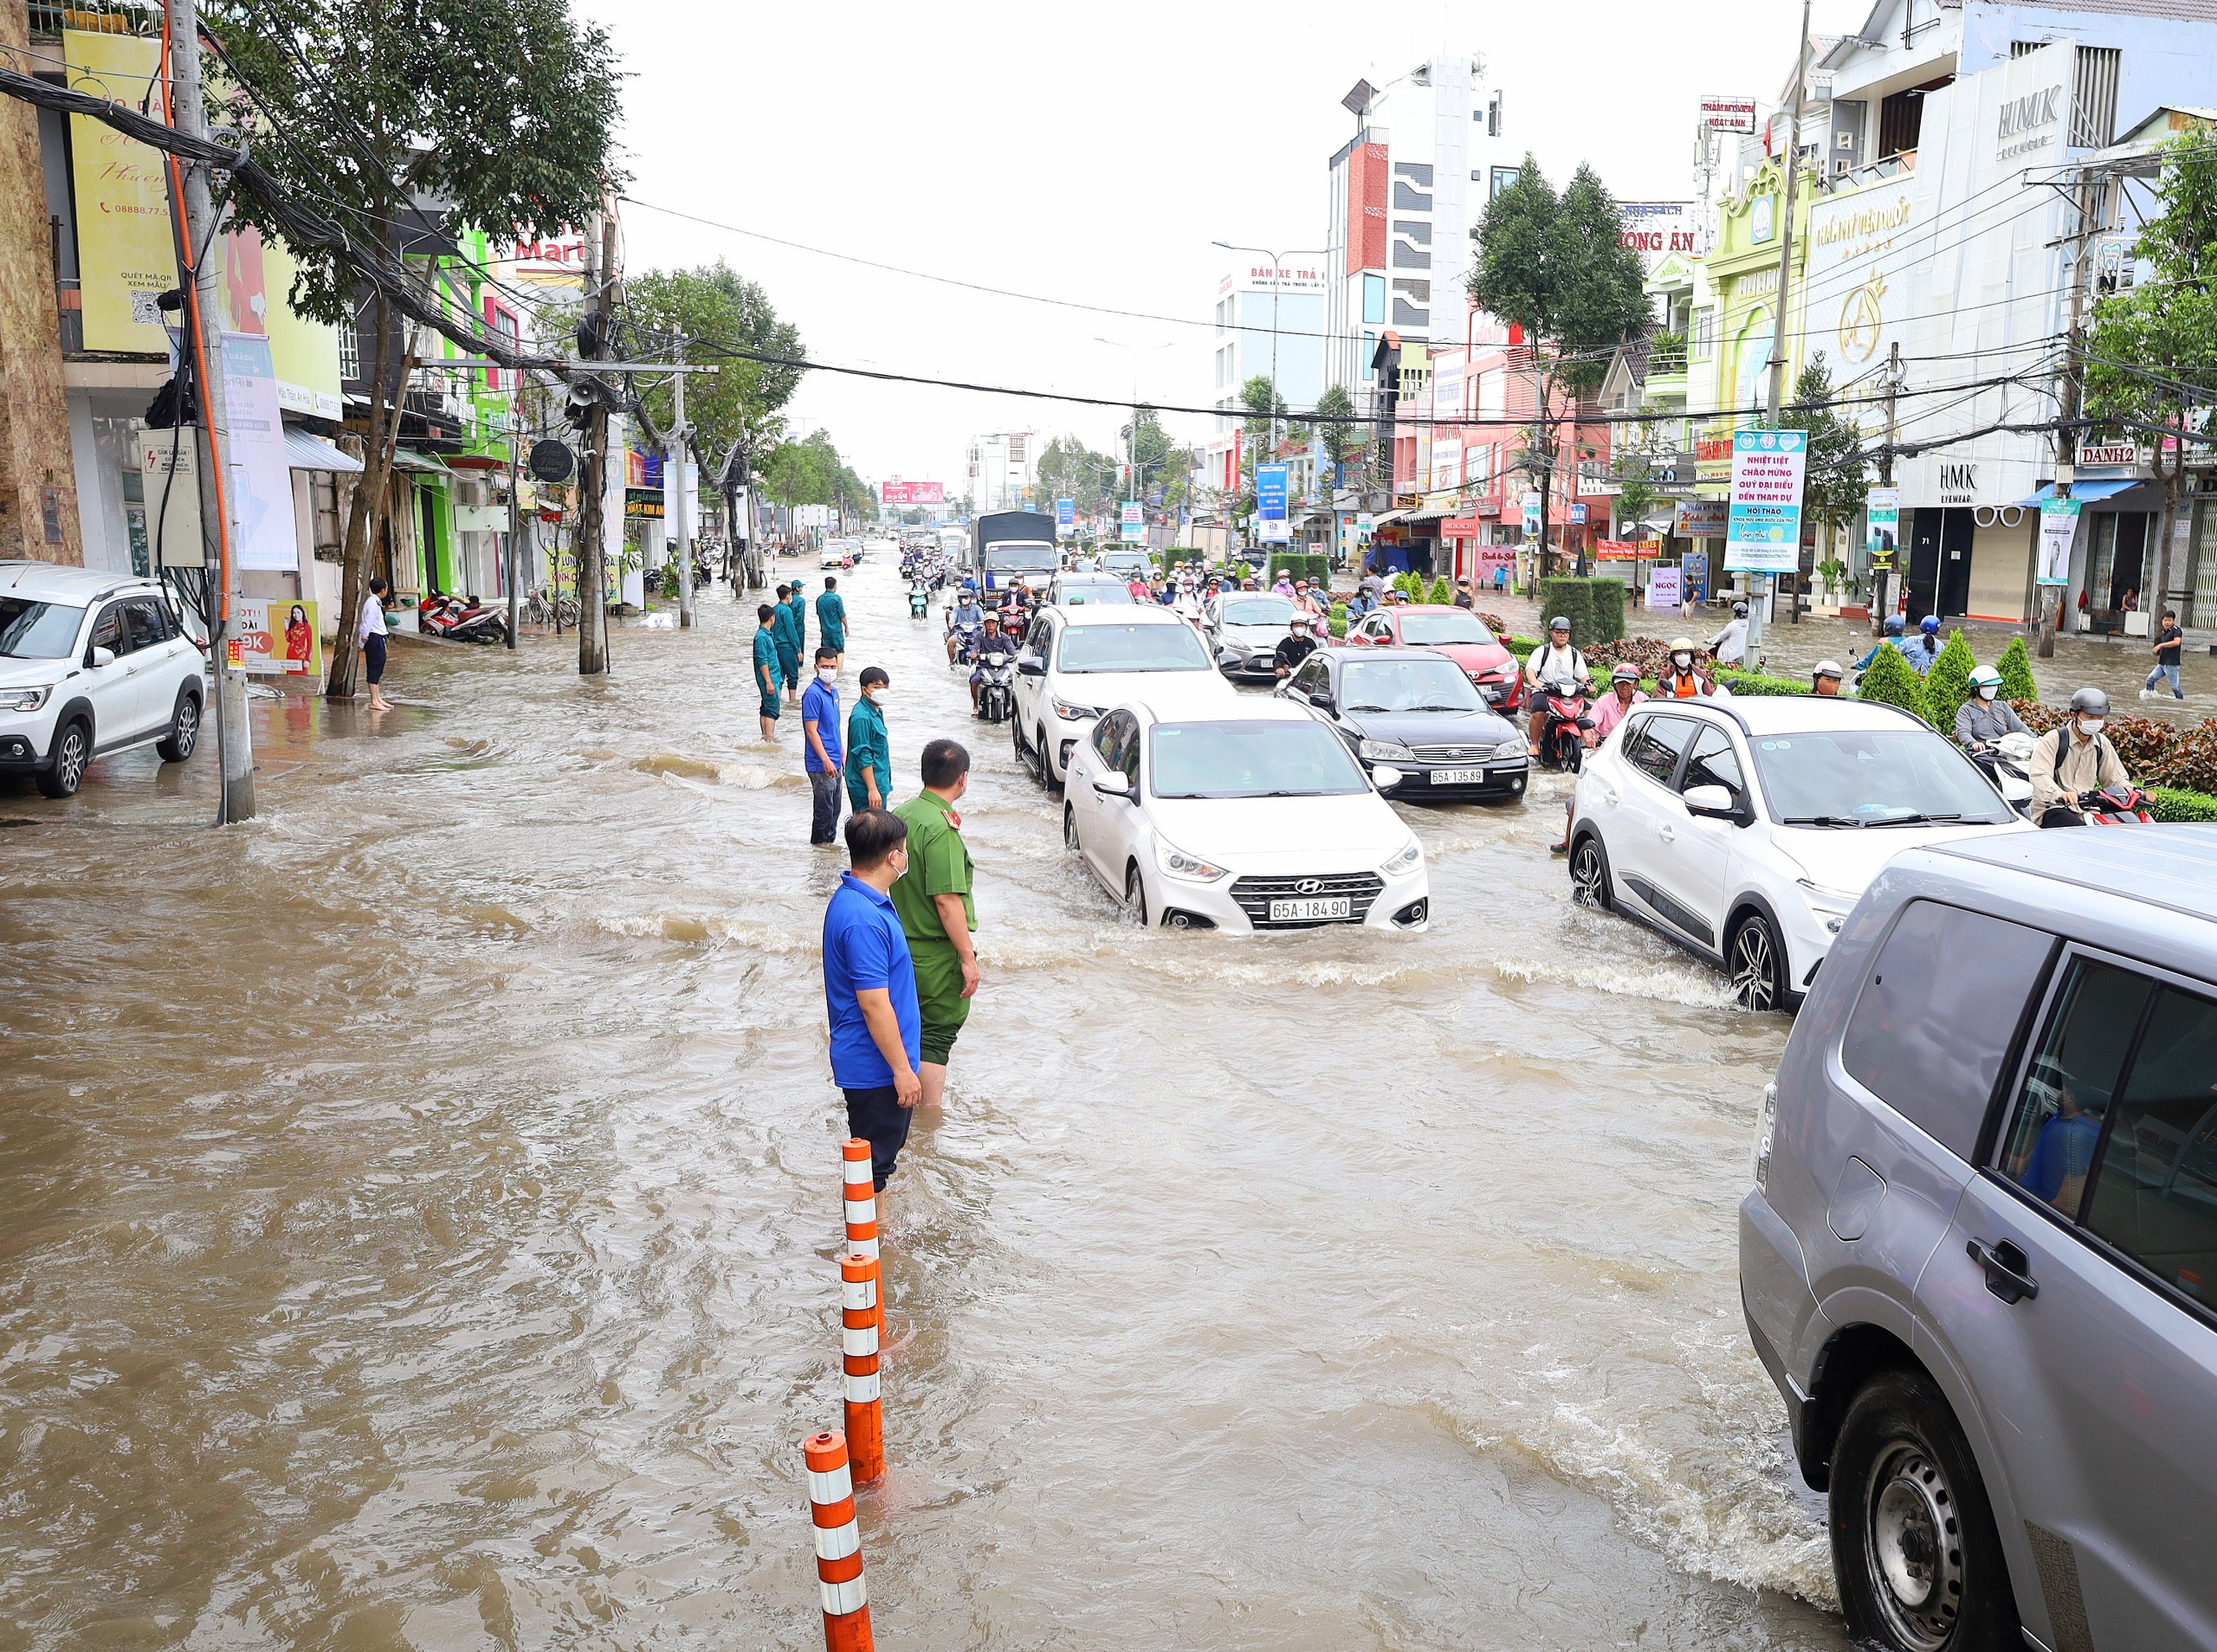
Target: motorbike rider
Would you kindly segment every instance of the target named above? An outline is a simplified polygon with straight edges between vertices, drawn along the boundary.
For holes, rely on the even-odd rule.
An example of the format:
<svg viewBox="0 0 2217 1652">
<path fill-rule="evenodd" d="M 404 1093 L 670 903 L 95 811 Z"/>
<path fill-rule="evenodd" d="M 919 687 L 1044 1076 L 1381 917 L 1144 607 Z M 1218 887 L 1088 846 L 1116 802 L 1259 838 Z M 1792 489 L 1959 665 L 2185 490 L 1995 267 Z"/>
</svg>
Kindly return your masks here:
<svg viewBox="0 0 2217 1652">
<path fill-rule="evenodd" d="M 1884 637 L 1864 657 L 1856 662 L 1856 669 L 1859 672 L 1866 671 L 1881 650 L 1890 647 L 1899 652 L 1915 666 L 1916 661 L 1904 639 L 1904 623 L 1902 615 L 1890 615 L 1884 621 Z"/>
<path fill-rule="evenodd" d="M 1843 669 L 1838 662 L 1827 658 L 1818 662 L 1812 674 L 1812 694 L 1818 697 L 1839 697 L 1842 694 Z"/>
<path fill-rule="evenodd" d="M 1531 653 L 1526 667 L 1531 690 L 1528 733 L 1532 749 L 1538 752 L 1544 730 L 1546 714 L 1543 700 L 1547 693 L 1568 693 L 1587 681 L 1590 674 L 1584 655 L 1572 645 L 1570 623 L 1567 616 L 1556 616 L 1549 623 L 1548 641 Z"/>
<path fill-rule="evenodd" d="M 1709 641 L 1708 649 L 1712 659 L 1720 666 L 1739 667 L 1745 663 L 1748 629 L 1748 605 L 1742 600 L 1733 604 L 1733 619 L 1718 633 Z"/>
<path fill-rule="evenodd" d="M 979 661 L 970 674 L 969 684 L 974 714 L 979 711 L 979 688 L 982 677 L 982 662 L 986 655 L 997 651 L 1013 655 L 1015 649 L 1011 639 L 1003 630 L 997 615 L 988 613 L 984 617 L 982 632 L 977 644 L 976 657 Z"/>
<path fill-rule="evenodd" d="M 982 628 L 986 616 L 977 601 L 974 587 L 966 580 L 961 588 L 955 603 L 949 609 L 946 646 L 949 664 L 954 663 L 965 633 L 976 633 Z"/>
<path fill-rule="evenodd" d="M 2129 789 L 2132 784 L 2112 743 L 2102 731 L 2109 713 L 2108 696 L 2098 687 L 2086 687 L 2073 694 L 2069 721 L 2041 736 L 2036 743 L 2029 776 L 2033 788 L 2031 816 L 2042 828 L 2084 825 L 2080 811 L 2085 794 L 2111 788 Z"/>
<path fill-rule="evenodd" d="M 2005 735 L 2030 732 L 2009 705 L 1999 698 L 2002 681 L 1998 670 L 1983 667 L 1972 674 L 1969 681 L 1975 694 L 1957 711 L 1954 724 L 1954 736 L 1959 745 L 1975 756 L 1984 752 Z"/>
<path fill-rule="evenodd" d="M 1679 636 L 1671 642 L 1668 669 L 1658 678 L 1658 697 L 1682 699 L 1719 695 L 1719 687 L 1712 676 L 1702 671 L 1697 648 L 1691 637 Z"/>
<path fill-rule="evenodd" d="M 1297 611 L 1289 619 L 1289 635 L 1279 641 L 1274 650 L 1275 677 L 1282 681 L 1296 669 L 1318 646 L 1311 632 L 1311 619 L 1306 613 Z"/>
<path fill-rule="evenodd" d="M 1612 674 L 1611 693 L 1597 700 L 1592 713 L 1593 727 L 1583 732 L 1582 738 L 1588 749 L 1597 747 L 1610 734 L 1632 707 L 1645 702 L 1648 698 L 1639 686 L 1640 675 L 1638 667 L 1628 662 L 1617 665 Z"/>
</svg>

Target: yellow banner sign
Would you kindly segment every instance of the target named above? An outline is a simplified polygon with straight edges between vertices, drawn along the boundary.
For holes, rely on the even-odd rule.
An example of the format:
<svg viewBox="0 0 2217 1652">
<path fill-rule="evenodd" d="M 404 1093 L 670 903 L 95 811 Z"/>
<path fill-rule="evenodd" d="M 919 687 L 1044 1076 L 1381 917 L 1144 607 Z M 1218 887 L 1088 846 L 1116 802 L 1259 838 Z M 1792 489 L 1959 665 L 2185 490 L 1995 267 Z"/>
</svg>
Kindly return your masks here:
<svg viewBox="0 0 2217 1652">
<path fill-rule="evenodd" d="M 165 164 L 157 152 L 87 116 L 71 116 L 71 134 L 84 345 L 87 350 L 163 352 L 169 343 L 155 300 L 177 282 Z M 158 119 L 162 107 L 158 88 L 147 102 L 159 68 L 159 42 L 145 37 L 64 29 L 63 46 L 71 88 L 136 108 L 145 103 Z"/>
</svg>

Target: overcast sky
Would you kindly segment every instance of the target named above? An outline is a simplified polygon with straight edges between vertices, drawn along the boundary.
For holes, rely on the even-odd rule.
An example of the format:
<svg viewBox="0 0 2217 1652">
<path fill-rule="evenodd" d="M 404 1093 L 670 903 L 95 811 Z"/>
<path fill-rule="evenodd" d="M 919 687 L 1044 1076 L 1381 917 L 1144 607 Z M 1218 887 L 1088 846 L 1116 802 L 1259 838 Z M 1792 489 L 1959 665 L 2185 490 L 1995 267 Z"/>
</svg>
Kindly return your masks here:
<svg viewBox="0 0 2217 1652">
<path fill-rule="evenodd" d="M 1621 199 L 1690 198 L 1696 99 L 1706 92 L 1774 98 L 1789 68 L 1800 16 L 1797 0 L 1582 0 L 1575 4 L 1294 0 L 1254 8 L 1141 0 L 1076 6 L 972 0 L 925 6 L 853 0 L 768 6 L 712 0 L 574 0 L 611 30 L 629 75 L 624 141 L 638 201 L 913 271 L 1083 304 L 1190 319 L 1183 326 L 987 295 L 839 261 L 631 205 L 624 221 L 627 269 L 691 266 L 722 257 L 764 287 L 819 361 L 1009 386 L 1198 405 L 1212 400 L 1210 311 L 1229 256 L 1212 240 L 1283 248 L 1322 246 L 1328 208 L 1326 163 L 1354 128 L 1339 100 L 1359 76 L 1383 84 L 1441 48 L 1477 52 L 1505 98 L 1509 136 L 1536 154 L 1553 181 L 1588 160 Z M 789 410 L 799 434 L 821 424 L 866 478 L 939 479 L 960 494 L 972 433 L 1031 429 L 1111 447 L 1121 416 L 1109 410 L 820 375 L 809 375 Z M 1868 0 L 1815 0 L 1813 29 L 1838 34 L 1861 25 Z M 1186 440 L 1206 434 L 1206 416 L 1166 421 Z"/>
</svg>

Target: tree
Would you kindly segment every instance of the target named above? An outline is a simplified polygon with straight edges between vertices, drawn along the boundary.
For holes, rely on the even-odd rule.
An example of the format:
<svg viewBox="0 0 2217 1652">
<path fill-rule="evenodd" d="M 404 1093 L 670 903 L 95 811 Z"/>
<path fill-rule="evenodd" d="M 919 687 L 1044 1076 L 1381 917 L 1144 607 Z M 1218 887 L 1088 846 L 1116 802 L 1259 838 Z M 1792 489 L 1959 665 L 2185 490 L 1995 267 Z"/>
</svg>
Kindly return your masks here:
<svg viewBox="0 0 2217 1652">
<path fill-rule="evenodd" d="M 1043 496 L 1050 500 L 1063 497 L 1072 498 L 1077 513 L 1083 518 L 1107 513 L 1120 498 L 1120 461 L 1116 456 L 1096 452 L 1074 436 L 1051 437 L 1041 451 L 1037 473 Z"/>
<path fill-rule="evenodd" d="M 2155 600 L 2143 604 L 2159 614 L 2171 590 L 2170 549 L 2183 491 L 2188 433 L 2207 434 L 2202 423 L 2217 396 L 2217 146 L 2205 131 L 2182 132 L 2161 149 L 2161 213 L 2143 225 L 2135 251 L 2155 266 L 2150 280 L 2098 298 L 2084 351 L 2084 411 L 2155 442 L 2157 474 L 2167 495 L 2159 530 L 2154 582 L 2146 587 Z"/>
<path fill-rule="evenodd" d="M 1132 418 L 1118 429 L 1119 448 L 1136 469 L 1132 493 L 1144 500 L 1151 486 L 1160 489 L 1160 509 L 1167 514 L 1181 510 L 1186 500 L 1194 456 L 1192 448 L 1176 444 L 1163 428 L 1155 409 L 1143 404 L 1135 409 Z"/>
<path fill-rule="evenodd" d="M 204 0 L 200 16 L 242 82 L 229 96 L 228 123 L 255 137 L 254 157 L 281 186 L 333 213 L 358 242 L 400 266 L 410 223 L 422 200 L 437 201 L 452 223 L 494 230 L 585 223 L 616 175 L 612 152 L 620 103 L 614 55 L 604 29 L 576 21 L 565 0 Z M 359 612 L 385 514 L 415 336 L 381 295 L 370 302 L 373 349 L 365 367 L 371 394 L 364 472 L 352 496 L 344 540 L 341 616 Z M 359 303 L 348 271 L 333 251 L 294 248 L 299 264 L 289 300 L 307 318 L 354 327 Z M 326 691 L 333 699 L 352 697 L 358 655 L 352 623 L 339 624 Z M 231 203 L 239 219 L 274 235 L 276 223 L 242 195 Z"/>
<path fill-rule="evenodd" d="M 1948 641 L 1926 670 L 1923 685 L 1926 714 L 1936 728 L 1951 731 L 1957 709 L 1971 696 L 1970 674 L 1978 668 L 1974 651 L 1960 629 L 1952 631 Z"/>
<path fill-rule="evenodd" d="M 1877 649 L 1858 686 L 1857 693 L 1859 699 L 1898 706 L 1930 722 L 1922 682 L 1913 667 L 1900 650 L 1886 643 Z"/>
<path fill-rule="evenodd" d="M 1315 409 L 1325 455 L 1336 468 L 1360 463 L 1367 455 L 1368 432 L 1357 420 L 1357 410 L 1347 389 L 1335 384 L 1327 388 L 1318 399 Z"/>
<path fill-rule="evenodd" d="M 2035 702 L 2038 699 L 2038 688 L 2033 674 L 2030 657 L 2023 636 L 2013 637 L 1997 663 L 1997 669 L 2002 679 L 2000 697 L 2011 701 Z"/>
<path fill-rule="evenodd" d="M 1833 389 L 1824 352 L 1816 352 L 1797 377 L 1792 406 L 1781 410 L 1781 426 L 1807 432 L 1803 502 L 1804 517 L 1816 528 L 1818 545 L 1828 552 L 1839 532 L 1852 524 L 1865 507 L 1869 487 L 1859 428 L 1832 411 Z M 1797 578 L 1794 613 L 1799 619 L 1802 580 Z"/>
<path fill-rule="evenodd" d="M 1477 306 L 1523 331 L 1535 383 L 1535 415 L 1526 463 L 1539 477 L 1542 507 L 1540 573 L 1549 571 L 1547 520 L 1561 448 L 1556 423 L 1599 388 L 1613 351 L 1640 336 L 1652 323 L 1639 255 L 1624 245 L 1619 205 L 1589 166 L 1581 165 L 1561 195 L 1556 195 L 1529 153 L 1514 183 L 1492 198 L 1473 236 L 1478 248 L 1468 286 Z"/>
<path fill-rule="evenodd" d="M 805 352 L 797 327 L 779 319 L 763 289 L 721 261 L 694 270 L 656 271 L 626 280 L 624 320 L 646 349 L 659 352 L 682 340 L 689 360 L 719 364 L 718 372 L 693 376 L 687 390 L 687 418 L 695 429 L 695 449 L 705 472 L 718 465 L 734 443 L 742 443 L 750 455 L 764 454 L 783 434 L 781 410 L 793 396 L 805 370 L 730 356 L 723 346 L 798 359 Z M 648 416 L 658 429 L 669 429 L 674 419 L 671 389 L 666 380 L 652 382 L 641 395 Z"/>
</svg>

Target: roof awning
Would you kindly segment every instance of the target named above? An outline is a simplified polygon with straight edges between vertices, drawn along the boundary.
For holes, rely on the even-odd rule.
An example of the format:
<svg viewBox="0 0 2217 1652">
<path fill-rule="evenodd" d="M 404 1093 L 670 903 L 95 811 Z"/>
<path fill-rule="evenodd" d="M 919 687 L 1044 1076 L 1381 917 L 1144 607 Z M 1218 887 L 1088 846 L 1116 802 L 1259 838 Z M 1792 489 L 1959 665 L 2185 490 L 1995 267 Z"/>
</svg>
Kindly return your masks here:
<svg viewBox="0 0 2217 1652">
<path fill-rule="evenodd" d="M 1443 519 L 1455 515 L 1458 507 L 1454 506 L 1428 507 L 1410 510 L 1403 513 L 1401 519 L 1412 524 L 1426 523 Z"/>
<path fill-rule="evenodd" d="M 350 455 L 330 442 L 309 433 L 288 427 L 283 433 L 289 468 L 348 474 L 360 474 L 365 468 L 363 461 Z"/>
<path fill-rule="evenodd" d="M 1410 513 L 1404 510 L 1393 510 L 1376 516 L 1374 519 L 1373 527 L 1380 527 L 1397 524 L 1407 519 Z"/>
<path fill-rule="evenodd" d="M 2094 501 L 2110 498 L 2143 484 L 2143 480 L 2128 478 L 2085 481 L 2073 482 L 2072 498 L 2084 501 Z M 2035 506 L 2043 500 L 2058 498 L 2054 483 L 2045 484 L 2032 496 L 2018 502 L 2020 507 Z"/>
</svg>

